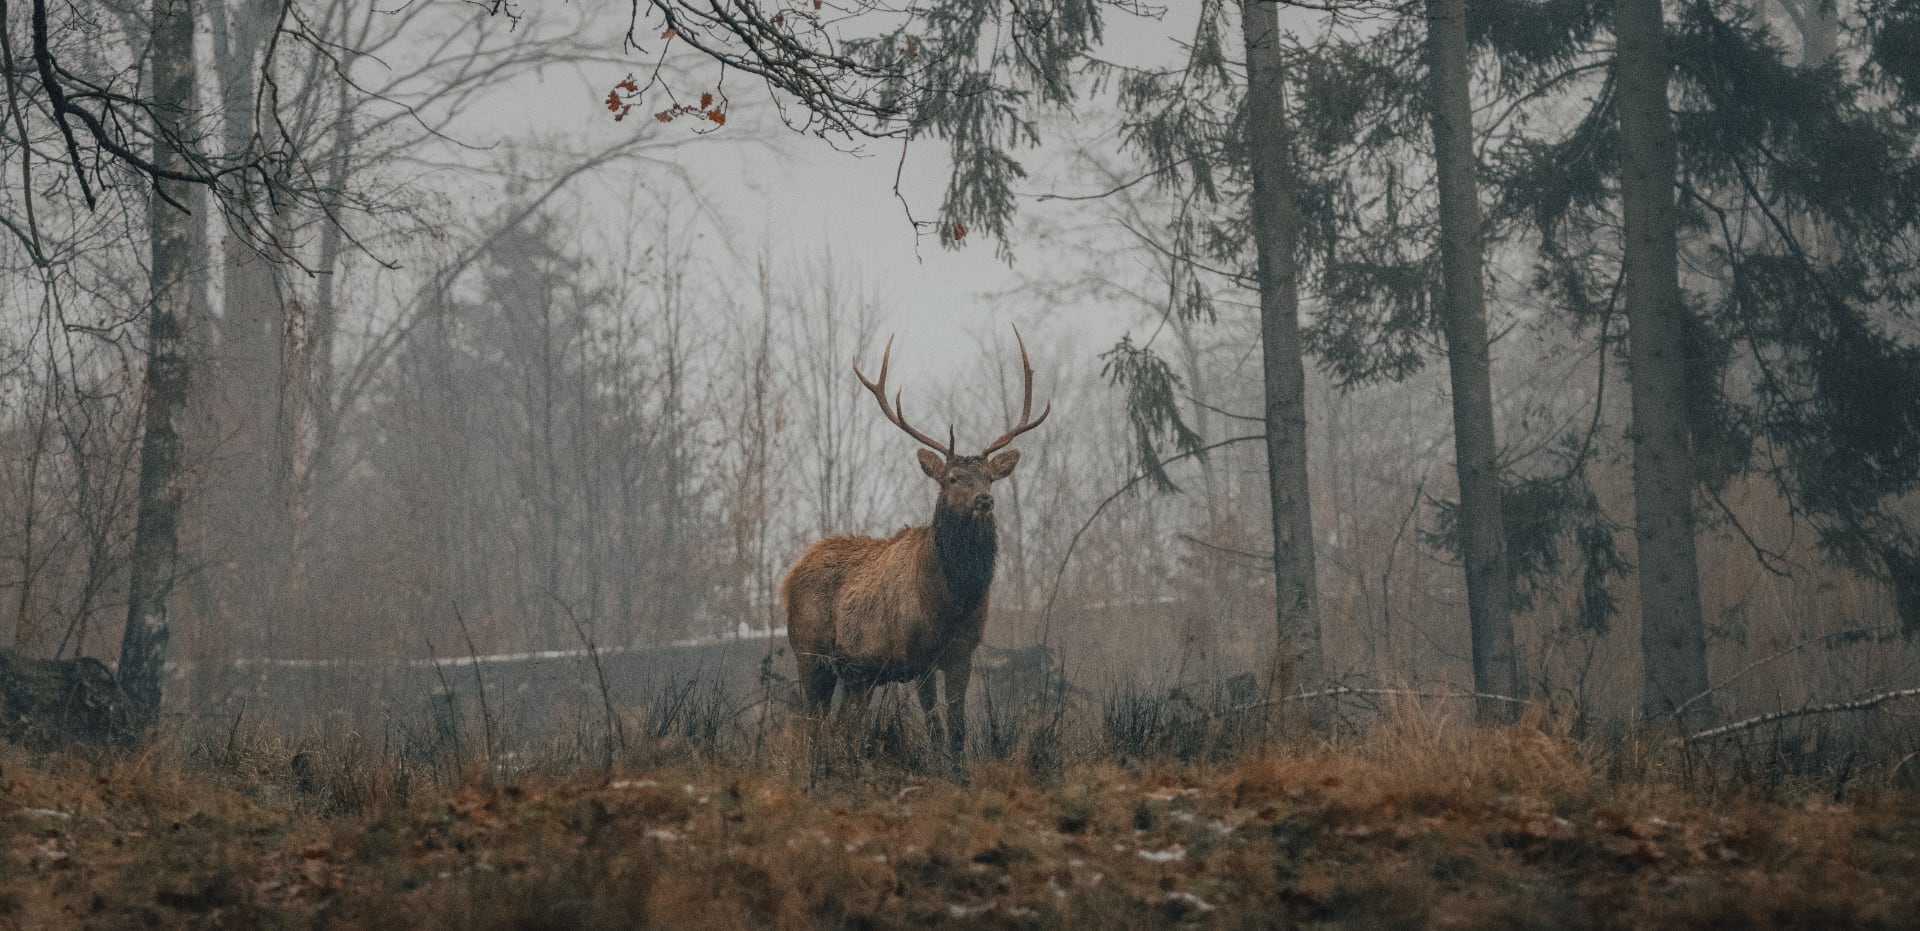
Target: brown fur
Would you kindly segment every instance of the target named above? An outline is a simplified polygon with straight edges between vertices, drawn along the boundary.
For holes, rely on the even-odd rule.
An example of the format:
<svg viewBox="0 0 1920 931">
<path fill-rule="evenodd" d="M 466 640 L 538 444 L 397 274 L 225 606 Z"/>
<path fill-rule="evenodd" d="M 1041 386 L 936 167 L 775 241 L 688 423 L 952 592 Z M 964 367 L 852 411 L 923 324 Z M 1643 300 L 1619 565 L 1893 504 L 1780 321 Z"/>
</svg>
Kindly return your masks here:
<svg viewBox="0 0 1920 931">
<path fill-rule="evenodd" d="M 977 456 L 943 457 L 921 450 L 921 468 L 940 485 L 933 523 L 901 530 L 888 539 L 839 535 L 816 542 L 791 568 L 781 587 L 788 612 L 788 633 L 806 703 L 815 713 L 825 712 L 837 683 L 846 687 L 848 708 L 862 708 L 875 685 L 915 680 L 937 741 L 945 712 L 948 749 L 957 762 L 965 747 L 965 699 L 973 655 L 985 628 L 995 547 L 990 484 L 1012 472 L 1020 454 L 1011 450 L 989 459 Z M 945 678 L 945 702 L 937 701 L 933 672 Z"/>
</svg>

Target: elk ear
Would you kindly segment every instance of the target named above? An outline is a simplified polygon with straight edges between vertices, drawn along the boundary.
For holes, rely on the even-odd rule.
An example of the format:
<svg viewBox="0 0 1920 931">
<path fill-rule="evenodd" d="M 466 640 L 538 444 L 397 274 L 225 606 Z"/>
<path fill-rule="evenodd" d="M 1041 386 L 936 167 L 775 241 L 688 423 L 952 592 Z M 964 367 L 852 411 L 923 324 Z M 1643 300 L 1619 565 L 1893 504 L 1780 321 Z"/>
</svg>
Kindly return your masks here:
<svg viewBox="0 0 1920 931">
<path fill-rule="evenodd" d="M 987 470 L 991 479 L 996 481 L 1004 479 L 1012 474 L 1020 459 L 1020 452 L 1016 450 L 1009 450 L 995 456 L 989 460 Z"/>
<path fill-rule="evenodd" d="M 927 449 L 919 449 L 917 453 L 919 464 L 927 476 L 937 481 L 941 480 L 946 472 L 946 461 L 936 453 Z"/>
</svg>

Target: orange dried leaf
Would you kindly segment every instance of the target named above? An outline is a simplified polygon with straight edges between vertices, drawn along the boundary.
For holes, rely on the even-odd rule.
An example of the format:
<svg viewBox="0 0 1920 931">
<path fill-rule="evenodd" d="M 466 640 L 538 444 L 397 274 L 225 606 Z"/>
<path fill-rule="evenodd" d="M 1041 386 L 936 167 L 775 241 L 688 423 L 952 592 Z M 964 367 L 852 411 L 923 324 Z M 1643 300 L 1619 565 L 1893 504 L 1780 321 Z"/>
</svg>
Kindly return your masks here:
<svg viewBox="0 0 1920 931">
<path fill-rule="evenodd" d="M 955 222 L 952 227 L 951 232 L 951 238 L 956 241 L 964 239 L 968 232 L 967 228 L 964 224 Z"/>
<path fill-rule="evenodd" d="M 710 93 L 702 93 L 700 100 L 700 108 L 707 109 L 711 108 L 714 96 Z"/>
<path fill-rule="evenodd" d="M 817 11 L 821 9 L 823 5 L 823 0 L 812 0 L 813 9 Z"/>
<path fill-rule="evenodd" d="M 916 57 L 919 49 L 919 44 L 916 38 L 910 36 L 907 40 L 906 45 L 906 51 L 907 57 L 911 58 Z"/>
<path fill-rule="evenodd" d="M 665 40 L 671 40 L 677 36 L 677 28 L 673 27 L 670 27 L 663 31 L 660 37 Z"/>
<path fill-rule="evenodd" d="M 705 115 L 708 120 L 717 125 L 724 125 L 726 121 L 726 116 L 724 112 L 716 108 L 708 110 Z"/>
<path fill-rule="evenodd" d="M 654 117 L 659 121 L 664 123 L 669 122 L 673 119 L 674 114 L 672 109 L 659 111 Z"/>
</svg>

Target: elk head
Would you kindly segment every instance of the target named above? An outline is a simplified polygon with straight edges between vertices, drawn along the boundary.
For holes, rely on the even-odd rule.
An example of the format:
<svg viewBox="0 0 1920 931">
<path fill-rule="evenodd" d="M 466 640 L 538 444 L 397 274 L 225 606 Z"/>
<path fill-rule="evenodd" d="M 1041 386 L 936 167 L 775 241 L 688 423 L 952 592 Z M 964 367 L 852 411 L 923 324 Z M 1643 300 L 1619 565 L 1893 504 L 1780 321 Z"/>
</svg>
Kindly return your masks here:
<svg viewBox="0 0 1920 931">
<path fill-rule="evenodd" d="M 1020 352 L 1023 371 L 1023 404 L 1019 422 L 1005 433 L 987 445 L 979 455 L 957 455 L 951 427 L 947 443 L 943 444 L 914 427 L 904 418 L 899 390 L 890 403 L 885 393 L 892 338 L 888 342 L 877 382 L 868 380 L 854 365 L 855 375 L 875 397 L 884 415 L 904 432 L 928 448 L 916 451 L 922 471 L 939 485 L 939 510 L 948 514 L 982 520 L 990 518 L 994 502 L 990 489 L 992 483 L 1012 474 L 1020 458 L 1018 450 L 1000 451 L 1021 434 L 1039 426 L 1051 412 L 1050 401 L 1038 419 L 1030 419 L 1033 382 L 1033 372 L 1024 343 L 1016 328 L 1015 333 Z"/>
</svg>

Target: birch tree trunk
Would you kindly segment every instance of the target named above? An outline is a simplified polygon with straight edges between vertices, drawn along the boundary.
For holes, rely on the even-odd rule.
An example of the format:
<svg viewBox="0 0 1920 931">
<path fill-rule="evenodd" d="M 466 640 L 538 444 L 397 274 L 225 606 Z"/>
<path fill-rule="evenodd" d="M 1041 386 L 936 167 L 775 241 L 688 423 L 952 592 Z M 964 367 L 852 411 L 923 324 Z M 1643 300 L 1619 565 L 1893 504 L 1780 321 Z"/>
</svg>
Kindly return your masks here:
<svg viewBox="0 0 1920 931">
<path fill-rule="evenodd" d="M 1477 199 L 1477 162 L 1473 145 L 1469 47 L 1466 26 L 1466 0 L 1428 0 L 1429 97 L 1439 196 L 1440 252 L 1444 286 L 1442 316 L 1447 343 L 1460 504 L 1459 521 L 1467 587 L 1475 690 L 1483 695 L 1520 697 L 1519 667 L 1508 603 L 1509 580 L 1493 408 L 1484 287 L 1482 222 Z M 1477 702 L 1477 718 L 1484 722 L 1511 722 L 1519 705 L 1483 698 Z"/>
<path fill-rule="evenodd" d="M 1298 182 L 1294 166 L 1276 4 L 1270 0 L 1243 0 L 1241 7 L 1248 74 L 1246 129 L 1252 172 L 1251 218 L 1256 249 L 1265 390 L 1264 405 L 1276 591 L 1275 692 L 1292 693 L 1303 683 L 1317 683 L 1323 676 L 1308 471 L 1303 351 L 1298 316 L 1300 214 L 1295 201 Z"/>
<path fill-rule="evenodd" d="M 1675 194 L 1677 157 L 1668 99 L 1670 60 L 1664 34 L 1661 0 L 1615 0 L 1617 112 L 1620 128 L 1625 271 L 1624 299 L 1629 331 L 1634 486 L 1644 670 L 1643 713 L 1650 719 L 1683 712 L 1682 726 L 1690 728 L 1711 715 L 1691 494 L 1696 473 L 1687 420 L 1685 314 L 1678 283 Z"/>
<path fill-rule="evenodd" d="M 169 635 L 169 600 L 176 572 L 177 526 L 182 497 L 181 450 L 189 377 L 185 331 L 196 310 L 192 305 L 194 269 L 205 248 L 199 219 L 167 200 L 189 204 L 189 184 L 174 180 L 157 180 L 148 203 L 151 243 L 148 357 L 144 388 L 144 420 L 138 484 L 137 524 L 131 561 L 128 618 L 123 636 L 118 678 L 127 700 L 131 729 L 146 730 L 157 720 L 161 701 L 161 678 Z M 191 169 L 174 145 L 193 136 L 187 119 L 195 104 L 194 0 L 153 0 L 151 61 L 154 110 L 159 132 L 153 159 L 162 171 L 186 172 Z"/>
</svg>

